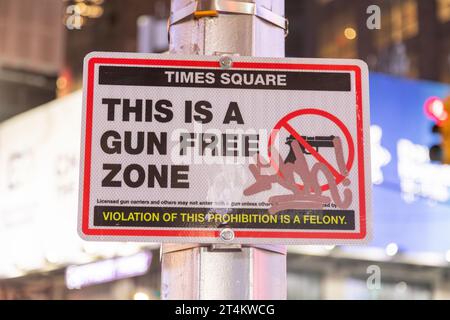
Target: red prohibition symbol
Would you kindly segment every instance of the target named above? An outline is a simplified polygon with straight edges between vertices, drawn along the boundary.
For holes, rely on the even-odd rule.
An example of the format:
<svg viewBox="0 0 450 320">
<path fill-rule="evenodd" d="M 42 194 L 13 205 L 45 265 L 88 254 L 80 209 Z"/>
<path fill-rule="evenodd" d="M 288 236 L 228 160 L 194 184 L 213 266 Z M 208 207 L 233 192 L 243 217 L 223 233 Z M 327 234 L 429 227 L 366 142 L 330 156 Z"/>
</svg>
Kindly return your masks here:
<svg viewBox="0 0 450 320">
<path fill-rule="evenodd" d="M 328 168 L 335 178 L 336 185 L 344 181 L 345 177 L 337 170 L 313 147 L 304 139 L 298 131 L 289 124 L 289 121 L 295 118 L 308 115 L 323 117 L 329 120 L 337 126 L 343 134 L 348 146 L 348 157 L 345 163 L 347 171 L 350 172 L 354 161 L 354 146 L 352 137 L 348 129 L 341 120 L 340 120 L 335 116 L 323 110 L 311 108 L 297 110 L 288 114 L 278 121 L 272 130 L 268 140 L 269 160 L 272 162 L 270 158 L 270 151 L 279 131 L 282 129 L 287 130 L 311 155 L 318 161 L 324 164 Z M 324 191 L 329 190 L 329 184 L 321 185 L 321 190 Z M 298 187 L 303 187 L 300 183 Z"/>
</svg>

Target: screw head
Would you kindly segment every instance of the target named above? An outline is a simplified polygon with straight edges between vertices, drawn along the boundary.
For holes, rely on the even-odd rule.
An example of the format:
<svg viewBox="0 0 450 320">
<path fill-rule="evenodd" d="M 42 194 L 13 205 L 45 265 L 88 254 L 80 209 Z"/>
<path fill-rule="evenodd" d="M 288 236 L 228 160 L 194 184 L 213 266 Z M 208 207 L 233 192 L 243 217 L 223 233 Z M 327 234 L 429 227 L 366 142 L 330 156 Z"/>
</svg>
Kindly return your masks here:
<svg viewBox="0 0 450 320">
<path fill-rule="evenodd" d="M 220 65 L 223 69 L 227 69 L 232 67 L 232 62 L 233 64 L 232 58 L 229 56 L 222 56 L 219 61 Z"/>
<path fill-rule="evenodd" d="M 229 228 L 224 228 L 220 233 L 220 238 L 225 241 L 232 241 L 234 238 L 234 232 L 233 230 Z"/>
</svg>

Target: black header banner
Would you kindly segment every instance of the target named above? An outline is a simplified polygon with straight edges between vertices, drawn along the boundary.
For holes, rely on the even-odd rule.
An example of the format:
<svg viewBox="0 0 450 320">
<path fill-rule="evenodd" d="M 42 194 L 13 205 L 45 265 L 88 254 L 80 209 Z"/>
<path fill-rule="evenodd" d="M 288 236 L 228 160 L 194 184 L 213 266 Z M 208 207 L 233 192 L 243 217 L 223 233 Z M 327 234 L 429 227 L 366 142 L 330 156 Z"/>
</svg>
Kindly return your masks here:
<svg viewBox="0 0 450 320">
<path fill-rule="evenodd" d="M 321 72 L 299 71 L 265 71 L 243 70 L 230 70 L 179 68 L 135 67 L 119 66 L 106 66 L 104 65 L 99 67 L 99 85 L 141 86 L 172 87 L 217 88 L 256 89 L 287 90 L 328 91 L 340 91 L 347 92 L 351 91 L 351 78 L 349 72 Z"/>
</svg>

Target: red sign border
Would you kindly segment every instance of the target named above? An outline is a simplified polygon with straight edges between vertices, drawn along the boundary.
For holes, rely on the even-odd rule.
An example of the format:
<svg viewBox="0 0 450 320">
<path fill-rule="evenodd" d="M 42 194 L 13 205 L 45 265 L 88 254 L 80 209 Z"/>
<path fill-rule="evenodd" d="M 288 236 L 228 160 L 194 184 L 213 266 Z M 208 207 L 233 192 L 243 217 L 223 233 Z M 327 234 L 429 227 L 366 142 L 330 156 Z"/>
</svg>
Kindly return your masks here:
<svg viewBox="0 0 450 320">
<path fill-rule="evenodd" d="M 143 66 L 155 66 L 221 68 L 218 61 L 178 60 L 129 58 L 91 57 L 88 61 L 88 69 L 86 103 L 86 125 L 84 153 L 84 160 L 81 232 L 87 236 L 113 236 L 136 237 L 187 237 L 210 238 L 219 238 L 220 230 L 150 229 L 111 229 L 89 228 L 90 187 L 91 167 L 92 132 L 95 65 L 99 64 Z M 235 230 L 235 238 L 276 238 L 281 239 L 285 238 L 302 239 L 338 239 L 347 240 L 364 239 L 367 234 L 367 229 L 365 191 L 364 150 L 363 137 L 362 87 L 361 68 L 356 65 L 303 64 L 291 63 L 244 62 L 233 62 L 233 68 L 250 69 L 270 69 L 328 71 L 347 71 L 355 73 L 356 97 L 357 141 L 358 170 L 360 217 L 360 232 L 318 232 L 296 231 L 283 232 L 275 231 L 267 231 Z"/>
</svg>

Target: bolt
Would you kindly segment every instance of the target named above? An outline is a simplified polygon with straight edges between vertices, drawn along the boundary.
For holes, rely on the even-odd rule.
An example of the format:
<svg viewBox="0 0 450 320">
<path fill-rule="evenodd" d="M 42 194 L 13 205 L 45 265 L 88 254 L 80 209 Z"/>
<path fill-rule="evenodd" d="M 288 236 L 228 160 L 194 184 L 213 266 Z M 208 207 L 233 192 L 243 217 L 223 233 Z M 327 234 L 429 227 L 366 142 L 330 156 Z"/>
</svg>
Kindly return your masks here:
<svg viewBox="0 0 450 320">
<path fill-rule="evenodd" d="M 234 231 L 232 229 L 226 228 L 220 232 L 220 238 L 225 241 L 230 241 L 234 239 Z"/>
<path fill-rule="evenodd" d="M 223 69 L 228 69 L 232 67 L 232 62 L 233 64 L 232 58 L 229 56 L 222 56 L 219 61 L 220 65 Z"/>
</svg>

